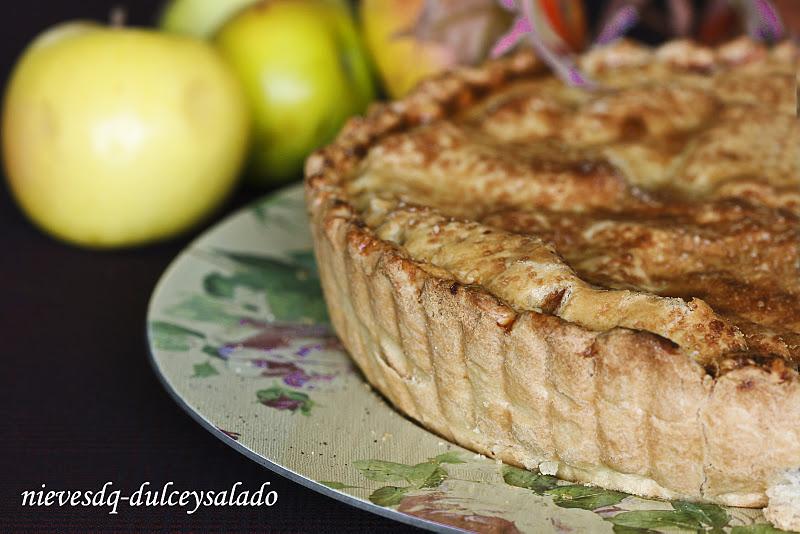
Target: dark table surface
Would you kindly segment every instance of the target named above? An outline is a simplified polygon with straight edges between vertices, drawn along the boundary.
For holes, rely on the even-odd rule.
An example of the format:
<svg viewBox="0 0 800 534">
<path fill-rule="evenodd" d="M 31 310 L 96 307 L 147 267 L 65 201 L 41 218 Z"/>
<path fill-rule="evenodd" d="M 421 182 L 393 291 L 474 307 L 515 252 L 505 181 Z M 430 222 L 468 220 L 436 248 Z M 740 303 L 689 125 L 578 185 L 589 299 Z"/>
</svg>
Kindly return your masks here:
<svg viewBox="0 0 800 534">
<path fill-rule="evenodd" d="M 162 388 L 149 364 L 143 333 L 147 301 L 162 271 L 195 235 L 263 192 L 242 188 L 214 218 L 190 234 L 162 244 L 114 252 L 86 251 L 56 242 L 35 229 L 16 208 L 4 183 L 0 188 L 0 253 L 2 360 L 0 364 L 0 417 L 5 423 L 0 448 L 0 532 L 91 531 L 273 531 L 277 532 L 404 531 L 409 528 L 327 498 L 262 468 L 219 441 L 189 418 Z M 22 507 L 21 491 L 41 489 L 98 490 L 109 480 L 115 489 L 133 492 L 146 480 L 157 488 L 171 480 L 178 489 L 221 491 L 240 481 L 244 488 L 256 489 L 267 480 L 280 496 L 272 508 L 202 508 L 191 517 L 178 508 L 128 508 L 113 516 L 104 508 Z M 0 21 L 3 86 L 16 57 L 31 38 L 56 22 L 77 18 L 103 19 L 116 1 L 61 2 L 29 0 L 19 4 Z M 129 20 L 141 24 L 152 22 L 160 1 L 127 2 Z"/>
</svg>

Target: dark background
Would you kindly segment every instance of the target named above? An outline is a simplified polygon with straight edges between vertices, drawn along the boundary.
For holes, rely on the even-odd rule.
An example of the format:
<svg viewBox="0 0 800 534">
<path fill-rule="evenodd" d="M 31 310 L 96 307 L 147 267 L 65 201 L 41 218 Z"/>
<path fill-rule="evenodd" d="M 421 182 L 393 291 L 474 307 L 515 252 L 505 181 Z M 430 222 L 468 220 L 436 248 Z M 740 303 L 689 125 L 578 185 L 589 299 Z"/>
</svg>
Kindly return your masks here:
<svg viewBox="0 0 800 534">
<path fill-rule="evenodd" d="M 353 531 L 403 531 L 409 528 L 327 498 L 276 475 L 237 453 L 191 420 L 165 393 L 149 365 L 143 333 L 147 301 L 160 274 L 188 242 L 204 229 L 160 245 L 117 252 L 85 251 L 56 242 L 35 229 L 14 205 L 4 181 L 0 188 L 0 406 L 3 428 L 0 440 L 0 532 L 91 531 L 264 531 L 287 532 Z M 99 490 L 107 480 L 128 494 L 148 480 L 157 488 L 171 480 L 179 490 L 225 490 L 237 481 L 253 491 L 267 480 L 280 496 L 273 508 L 201 508 L 192 516 L 177 508 L 123 508 L 117 516 L 95 508 L 21 507 L 21 491 L 41 488 Z M 58 22 L 75 18 L 106 19 L 114 4 L 125 6 L 130 24 L 152 24 L 161 0 L 118 2 L 99 0 L 65 1 L 25 0 L 8 5 L 0 22 L 0 64 L 3 88 L 12 66 L 26 44 L 40 32 Z M 205 227 L 264 192 L 242 189 Z"/>
</svg>

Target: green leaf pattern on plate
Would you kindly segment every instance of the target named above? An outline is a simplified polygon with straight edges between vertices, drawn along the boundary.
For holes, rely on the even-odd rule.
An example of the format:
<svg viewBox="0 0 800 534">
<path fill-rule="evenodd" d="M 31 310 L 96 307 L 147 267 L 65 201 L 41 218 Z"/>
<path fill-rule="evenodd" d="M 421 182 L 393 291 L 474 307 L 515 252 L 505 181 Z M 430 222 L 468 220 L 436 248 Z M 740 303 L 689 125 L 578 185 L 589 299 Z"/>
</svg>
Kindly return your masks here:
<svg viewBox="0 0 800 534">
<path fill-rule="evenodd" d="M 192 348 L 194 340 L 206 338 L 203 333 L 176 324 L 159 321 L 152 321 L 149 326 L 151 338 L 156 348 L 167 351 L 187 351 Z"/>
<path fill-rule="evenodd" d="M 244 319 L 249 318 L 248 314 L 243 312 L 228 304 L 201 294 L 196 294 L 188 297 L 184 300 L 167 310 L 166 313 L 173 317 L 193 321 L 208 323 L 213 323 L 222 326 L 230 327 L 238 324 Z"/>
<path fill-rule="evenodd" d="M 274 321 L 287 325 L 324 325 L 328 321 L 313 250 L 305 249 L 284 252 L 282 257 L 215 249 L 195 252 L 209 264 L 209 270 L 202 278 L 201 286 L 164 310 L 165 315 L 178 321 L 150 321 L 149 330 L 154 347 L 164 351 L 187 352 L 200 348 L 201 353 L 226 360 L 226 354 L 241 341 L 249 347 L 250 339 L 219 339 L 224 332 L 209 341 L 203 332 L 177 323 L 198 323 L 226 331 L 251 325 L 250 335 L 270 340 L 273 344 L 266 347 L 252 347 L 252 351 L 265 351 L 265 355 L 253 363 L 257 375 L 282 377 L 286 383 L 258 390 L 255 395 L 260 403 L 270 408 L 310 415 L 315 402 L 302 387 L 309 381 L 330 381 L 336 374 L 304 369 L 310 360 L 306 355 L 321 350 L 328 341 L 309 334 L 309 343 L 293 354 L 286 354 L 292 336 L 303 336 L 302 328 L 286 335 L 288 328 L 282 327 L 279 333 L 271 334 L 267 330 L 257 331 L 258 327 L 267 328 Z M 288 229 L 295 212 L 302 209 L 298 202 L 275 197 L 255 204 L 252 209 L 257 220 L 266 225 L 283 225 Z M 220 374 L 220 370 L 210 361 L 191 364 L 191 378 L 210 378 Z M 239 298 L 240 290 L 261 296 L 263 304 L 258 306 Z M 269 351 L 281 351 L 277 356 L 271 356 Z M 225 265 L 226 271 L 218 270 Z"/>
<path fill-rule="evenodd" d="M 311 251 L 296 251 L 289 254 L 290 260 L 257 255 L 219 251 L 214 251 L 216 255 L 231 261 L 235 266 L 235 272 L 229 276 L 215 272 L 209 273 L 204 280 L 204 288 L 211 295 L 232 300 L 238 288 L 244 288 L 254 291 L 263 291 L 271 312 L 276 320 L 287 322 L 322 323 L 327 322 L 327 312 L 321 289 L 318 273 L 313 263 L 313 257 Z"/>
<path fill-rule="evenodd" d="M 610 524 L 614 532 L 620 534 L 638 534 L 672 532 L 719 533 L 742 534 L 774 534 L 782 532 L 768 524 L 732 525 L 732 517 L 726 509 L 718 505 L 677 501 L 666 503 L 673 509 L 626 509 L 626 499 L 639 499 L 621 492 L 585 485 L 568 483 L 551 476 L 503 464 L 499 469 L 502 480 L 506 485 L 551 498 L 553 503 L 560 508 L 593 511 Z M 446 492 L 441 485 L 452 476 L 443 465 L 450 464 L 465 464 L 464 453 L 452 451 L 438 455 L 418 464 L 406 464 L 378 459 L 358 460 L 352 464 L 366 480 L 390 484 L 382 485 L 370 493 L 369 500 L 378 505 L 390 507 L 403 506 L 411 496 L 435 496 L 438 503 Z M 322 482 L 330 487 L 364 489 L 333 482 Z"/>
<path fill-rule="evenodd" d="M 408 486 L 384 486 L 374 491 L 369 498 L 373 503 L 383 506 L 393 506 L 399 504 L 407 493 L 418 490 L 438 488 L 449 476 L 448 471 L 441 465 L 464 463 L 456 451 L 438 455 L 423 462 L 412 465 L 374 459 L 366 460 L 358 460 L 352 463 L 362 474 L 367 479 L 380 482 L 406 482 Z"/>
<path fill-rule="evenodd" d="M 741 526 L 736 526 L 731 529 L 731 534 L 778 534 L 788 532 L 774 527 L 768 523 L 759 523 L 757 524 Z"/>
<path fill-rule="evenodd" d="M 545 475 L 511 466 L 504 465 L 502 469 L 502 474 L 504 482 L 509 485 L 531 490 L 538 494 L 542 494 L 546 491 L 555 488 L 558 484 L 558 480 L 556 477 Z"/>
<path fill-rule="evenodd" d="M 722 507 L 712 504 L 702 504 L 679 501 L 671 502 L 672 510 L 639 510 L 625 511 L 620 509 L 610 508 L 621 503 L 630 496 L 624 493 L 591 486 L 564 483 L 553 477 L 510 466 L 502 466 L 503 481 L 509 485 L 530 490 L 537 494 L 551 496 L 555 505 L 564 508 L 576 508 L 593 511 L 603 511 L 604 518 L 613 524 L 615 532 L 626 533 L 659 532 L 663 530 L 687 530 L 695 532 L 723 532 L 729 525 L 731 518 L 728 512 Z"/>
<path fill-rule="evenodd" d="M 436 456 L 431 460 L 439 464 L 445 463 L 448 464 L 463 464 L 467 462 L 460 458 L 460 453 L 456 451 L 450 451 L 452 452 L 443 453 Z"/>
<path fill-rule="evenodd" d="M 267 406 L 280 410 L 286 410 L 293 413 L 297 411 L 307 416 L 311 414 L 311 410 L 315 403 L 306 393 L 277 385 L 273 387 L 257 391 L 256 395 L 259 402 Z"/>
<path fill-rule="evenodd" d="M 194 371 L 193 377 L 204 378 L 220 374 L 210 361 L 199 364 L 195 364 L 193 367 Z"/>
<path fill-rule="evenodd" d="M 676 501 L 671 504 L 675 510 L 690 514 L 702 524 L 713 528 L 720 529 L 729 523 L 730 517 L 727 511 L 723 508 L 717 505 Z"/>
<path fill-rule="evenodd" d="M 369 497 L 370 501 L 381 506 L 394 506 L 400 504 L 403 498 L 413 487 L 406 487 L 384 486 L 374 491 Z"/>
<path fill-rule="evenodd" d="M 578 508 L 586 510 L 593 510 L 617 504 L 629 496 L 624 493 L 591 486 L 575 485 L 567 485 L 561 486 L 544 491 L 543 494 L 553 497 L 554 503 L 559 506 L 565 508 Z"/>
</svg>

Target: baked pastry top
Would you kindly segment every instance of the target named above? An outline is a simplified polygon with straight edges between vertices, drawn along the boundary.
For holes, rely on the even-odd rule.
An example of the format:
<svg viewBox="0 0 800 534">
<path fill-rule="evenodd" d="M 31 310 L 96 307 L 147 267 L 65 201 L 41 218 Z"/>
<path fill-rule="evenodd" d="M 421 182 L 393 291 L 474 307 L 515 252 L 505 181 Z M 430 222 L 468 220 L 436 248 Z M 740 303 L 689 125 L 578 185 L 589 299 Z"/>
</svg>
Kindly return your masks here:
<svg viewBox="0 0 800 534">
<path fill-rule="evenodd" d="M 398 245 L 412 257 L 443 270 L 462 284 L 479 284 L 517 309 L 543 311 L 597 331 L 619 326 L 651 331 L 673 341 L 709 364 L 735 352 L 782 356 L 793 363 L 800 360 L 800 122 L 796 118 L 795 72 L 779 51 L 751 65 L 752 58 L 731 58 L 747 65 L 719 66 L 711 61 L 684 71 L 659 60 L 684 46 L 683 58 L 702 53 L 676 42 L 631 71 L 592 69 L 604 89 L 593 91 L 570 88 L 550 76 L 508 85 L 455 116 L 378 140 L 345 187 L 375 235 Z M 637 52 L 620 47 L 618 62 L 634 60 L 621 56 Z"/>
<path fill-rule="evenodd" d="M 574 359 L 599 350 L 581 341 L 611 333 L 636 333 L 638 340 L 619 353 L 647 352 L 654 341 L 671 358 L 684 358 L 708 396 L 726 373 L 758 372 L 797 395 L 800 358 L 800 124 L 796 91 L 797 49 L 789 42 L 768 48 L 744 38 L 714 50 L 679 40 L 653 50 L 627 41 L 587 53 L 578 63 L 598 84 L 592 91 L 565 86 L 528 52 L 429 80 L 407 99 L 375 108 L 366 119 L 353 119 L 335 143 L 317 153 L 308 161 L 306 187 L 325 292 L 336 329 L 362 369 L 369 365 L 360 358 L 380 358 L 406 382 L 421 379 L 401 364 L 415 357 L 401 329 L 365 317 L 359 310 L 359 283 L 334 281 L 337 276 L 358 277 L 348 266 L 353 257 L 377 254 L 365 271 L 368 277 L 392 258 L 427 280 L 446 281 L 454 295 L 464 287 L 481 317 L 488 315 L 512 337 L 520 317 L 556 317 L 561 344 L 577 343 Z M 698 489 L 675 488 L 658 479 L 659 488 L 610 480 L 607 470 L 655 481 L 652 467 L 629 471 L 599 460 L 568 461 L 563 452 L 536 445 L 532 458 L 556 462 L 559 475 L 644 494 L 674 495 L 739 505 L 763 505 L 764 478 L 800 459 L 800 427 L 786 420 L 786 451 L 776 460 L 710 492 L 707 472 L 725 461 L 710 462 L 708 450 L 700 451 Z M 531 467 L 510 421 L 506 436 L 485 437 L 475 443 L 431 422 L 385 379 L 365 371 L 369 379 L 406 413 L 461 443 Z M 727 413 L 725 423 L 753 436 L 741 454 L 758 454 L 758 431 Z M 502 379 L 465 357 L 472 387 Z M 403 287 L 388 273 L 393 292 L 394 321 L 401 313 Z M 454 337 L 464 335 L 465 319 L 448 323 Z M 507 371 L 509 355 L 500 347 L 495 357 Z M 439 347 L 433 346 L 427 359 L 435 369 Z M 415 296 L 423 303 L 424 283 L 417 283 Z M 382 293 L 374 288 L 368 298 L 380 300 Z M 428 329 L 439 316 L 428 311 Z M 747 488 L 746 476 L 760 479 Z M 735 384 L 748 389 L 747 377 Z M 549 396 L 560 389 L 545 385 Z M 414 398 L 414 385 L 404 385 Z"/>
</svg>

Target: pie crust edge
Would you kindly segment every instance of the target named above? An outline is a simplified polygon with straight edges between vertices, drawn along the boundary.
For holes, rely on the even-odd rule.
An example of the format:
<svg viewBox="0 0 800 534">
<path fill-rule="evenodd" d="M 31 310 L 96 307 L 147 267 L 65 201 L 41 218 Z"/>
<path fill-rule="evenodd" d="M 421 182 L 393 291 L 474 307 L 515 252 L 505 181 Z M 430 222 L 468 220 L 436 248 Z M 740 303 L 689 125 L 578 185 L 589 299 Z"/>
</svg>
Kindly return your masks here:
<svg viewBox="0 0 800 534">
<path fill-rule="evenodd" d="M 392 244 L 377 238 L 351 205 L 342 184 L 376 139 L 452 114 L 509 81 L 538 74 L 545 67 L 527 52 L 473 69 L 461 69 L 428 80 L 402 101 L 375 105 L 365 118 L 353 118 L 334 143 L 314 153 L 306 163 L 305 191 L 322 286 L 334 328 L 366 378 L 402 412 L 448 440 L 504 462 L 572 480 L 647 497 L 711 502 L 730 506 L 759 507 L 767 505 L 766 487 L 781 471 L 800 465 L 800 441 L 791 424 L 800 419 L 800 380 L 794 369 L 778 366 L 747 364 L 715 377 L 676 345 L 652 333 L 618 328 L 596 333 L 554 316 L 530 311 L 519 313 L 481 287 L 462 285 L 413 260 Z"/>
</svg>

